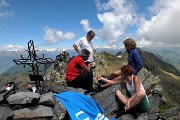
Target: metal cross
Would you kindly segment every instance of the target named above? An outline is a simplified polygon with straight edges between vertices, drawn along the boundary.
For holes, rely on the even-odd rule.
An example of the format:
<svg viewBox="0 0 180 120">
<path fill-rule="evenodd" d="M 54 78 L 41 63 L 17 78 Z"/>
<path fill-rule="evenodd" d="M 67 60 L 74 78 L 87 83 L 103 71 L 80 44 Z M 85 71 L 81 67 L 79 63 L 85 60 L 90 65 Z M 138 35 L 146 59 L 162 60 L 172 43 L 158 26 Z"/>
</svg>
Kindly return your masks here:
<svg viewBox="0 0 180 120">
<path fill-rule="evenodd" d="M 12 60 L 18 65 L 22 65 L 23 63 L 25 69 L 26 64 L 27 65 L 29 65 L 32 69 L 33 75 L 29 74 L 30 79 L 31 81 L 35 81 L 36 87 L 39 88 L 40 86 L 40 81 L 43 81 L 43 79 L 42 75 L 41 75 L 38 73 L 42 71 L 39 70 L 39 66 L 42 64 L 45 65 L 46 68 L 46 64 L 54 63 L 54 61 L 50 58 L 45 58 L 44 55 L 44 53 L 42 57 L 38 57 L 36 53 L 37 50 L 35 50 L 34 45 L 33 39 L 32 41 L 31 39 L 28 43 L 28 50 L 26 50 L 28 53 L 28 57 L 26 58 L 24 58 L 21 54 L 21 58 L 20 59 L 16 59 Z"/>
</svg>

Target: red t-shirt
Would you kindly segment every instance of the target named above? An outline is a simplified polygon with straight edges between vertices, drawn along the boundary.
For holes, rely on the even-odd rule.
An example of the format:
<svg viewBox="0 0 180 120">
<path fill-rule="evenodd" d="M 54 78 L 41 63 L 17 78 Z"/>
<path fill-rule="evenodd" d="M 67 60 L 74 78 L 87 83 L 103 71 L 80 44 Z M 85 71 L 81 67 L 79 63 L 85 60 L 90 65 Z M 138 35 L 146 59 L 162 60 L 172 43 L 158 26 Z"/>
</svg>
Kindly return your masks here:
<svg viewBox="0 0 180 120">
<path fill-rule="evenodd" d="M 79 55 L 75 57 L 70 61 L 70 63 L 68 65 L 66 73 L 66 81 L 70 81 L 75 80 L 73 79 L 80 75 L 84 66 L 86 66 L 85 62 Z"/>
</svg>

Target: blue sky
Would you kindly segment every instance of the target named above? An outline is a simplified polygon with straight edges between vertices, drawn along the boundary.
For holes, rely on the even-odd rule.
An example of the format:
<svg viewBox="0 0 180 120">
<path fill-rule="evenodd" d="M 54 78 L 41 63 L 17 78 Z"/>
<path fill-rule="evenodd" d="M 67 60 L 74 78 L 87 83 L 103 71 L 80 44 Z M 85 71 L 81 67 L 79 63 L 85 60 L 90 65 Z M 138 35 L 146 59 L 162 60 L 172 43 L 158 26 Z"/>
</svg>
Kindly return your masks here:
<svg viewBox="0 0 180 120">
<path fill-rule="evenodd" d="M 138 46 L 173 46 L 180 47 L 180 33 L 179 35 L 180 28 L 180 24 L 179 19 L 176 18 L 180 16 L 180 1 L 178 0 L 106 0 L 0 0 L 0 50 L 14 50 L 27 48 L 27 42 L 34 39 L 35 47 L 45 49 L 50 49 L 55 48 L 59 49 L 64 48 L 72 48 L 73 43 L 81 37 L 85 36 L 88 30 L 92 29 L 96 32 L 96 36 L 93 41 L 95 47 L 108 47 L 106 46 L 115 47 L 123 47 L 122 41 L 126 38 L 131 37 L 135 39 Z"/>
</svg>

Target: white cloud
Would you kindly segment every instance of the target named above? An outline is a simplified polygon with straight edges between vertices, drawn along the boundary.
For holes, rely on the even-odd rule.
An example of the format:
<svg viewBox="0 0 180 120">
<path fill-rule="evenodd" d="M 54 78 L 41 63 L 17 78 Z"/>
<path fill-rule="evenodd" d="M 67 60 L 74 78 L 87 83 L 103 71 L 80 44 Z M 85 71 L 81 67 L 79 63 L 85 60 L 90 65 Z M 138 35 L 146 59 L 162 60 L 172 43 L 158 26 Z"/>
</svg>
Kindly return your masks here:
<svg viewBox="0 0 180 120">
<path fill-rule="evenodd" d="M 37 50 L 42 51 L 57 51 L 59 49 L 55 48 L 51 48 L 45 47 L 46 48 L 41 47 L 39 48 L 37 48 Z"/>
<path fill-rule="evenodd" d="M 92 29 L 89 25 L 89 21 L 87 20 L 81 20 L 80 25 L 81 23 L 84 27 L 84 31 L 88 32 L 89 30 L 93 30 Z"/>
<path fill-rule="evenodd" d="M 0 18 L 4 17 L 5 18 L 13 16 L 15 12 L 13 11 L 7 11 L 1 12 L 0 10 Z"/>
<path fill-rule="evenodd" d="M 95 29 L 96 34 L 96 38 L 103 40 L 111 44 L 112 45 L 118 43 L 122 43 L 122 40 L 129 37 L 134 37 L 135 40 L 137 40 L 137 44 L 143 46 L 180 46 L 180 33 L 179 35 L 180 27 L 179 17 L 180 15 L 180 0 L 154 0 L 154 3 L 148 7 L 149 13 L 143 13 L 139 14 L 136 8 L 137 7 L 133 2 L 132 0 L 109 0 L 105 3 L 101 3 L 103 2 L 99 0 L 96 0 L 97 7 L 98 11 L 97 16 L 99 20 L 102 24 L 103 25 L 101 29 Z M 81 23 L 84 27 L 84 30 L 87 31 L 90 29 L 92 29 L 90 25 L 88 20 L 82 20 Z M 136 34 L 132 33 L 135 32 L 130 30 L 132 29 L 136 30 Z M 148 18 L 144 17 L 148 14 Z"/>
<path fill-rule="evenodd" d="M 70 32 L 63 33 L 63 32 L 56 29 L 54 28 L 46 27 L 44 28 L 45 34 L 43 37 L 43 39 L 47 42 L 51 44 L 57 43 L 58 41 L 67 40 L 72 40 L 75 36 L 75 34 Z"/>
<path fill-rule="evenodd" d="M 8 4 L 7 0 L 0 0 L 0 7 L 5 7 L 9 6 L 9 2 Z"/>
<path fill-rule="evenodd" d="M 5 50 L 12 51 L 25 50 L 25 46 L 13 45 L 12 45 L 8 44 L 10 45 L 5 45 L 1 46 L 1 50 L 4 50 L 7 51 Z"/>
<path fill-rule="evenodd" d="M 68 32 L 64 34 L 64 38 L 68 40 L 72 40 L 74 38 L 75 34 L 70 32 Z"/>
<path fill-rule="evenodd" d="M 142 44 L 144 40 L 146 40 L 146 44 L 143 45 L 160 46 L 179 46 L 180 48 L 180 33 L 179 35 L 180 27 L 179 17 L 180 15 L 180 1 L 178 0 L 156 0 L 155 2 L 149 9 L 152 15 L 151 19 L 150 20 L 146 20 L 146 19 L 141 23 L 139 28 L 138 29 L 137 34 L 139 38 L 140 39 Z"/>
<path fill-rule="evenodd" d="M 151 44 L 151 42 L 147 40 L 143 39 L 141 39 L 138 43 L 139 46 L 147 46 Z"/>
<path fill-rule="evenodd" d="M 0 27 L 5 26 L 7 26 L 7 22 L 9 21 L 9 18 L 13 17 L 15 13 L 15 11 L 7 9 L 8 5 L 9 6 L 11 5 L 6 1 L 8 0 L 0 0 Z"/>
<path fill-rule="evenodd" d="M 102 29 L 99 29 L 95 30 L 96 34 L 97 37 L 102 40 L 106 41 L 111 44 L 113 44 L 122 39 L 121 37 L 124 35 L 127 28 L 135 23 L 135 19 L 134 18 L 136 15 L 133 8 L 133 4 L 126 0 L 110 0 L 106 3 L 102 3 L 100 2 L 102 1 L 98 0 L 96 1 L 99 12 L 97 15 L 97 16 L 99 20 L 103 25 Z M 84 26 L 84 30 L 86 31 L 90 29 L 89 23 L 88 20 L 84 20 L 80 23 Z"/>
</svg>

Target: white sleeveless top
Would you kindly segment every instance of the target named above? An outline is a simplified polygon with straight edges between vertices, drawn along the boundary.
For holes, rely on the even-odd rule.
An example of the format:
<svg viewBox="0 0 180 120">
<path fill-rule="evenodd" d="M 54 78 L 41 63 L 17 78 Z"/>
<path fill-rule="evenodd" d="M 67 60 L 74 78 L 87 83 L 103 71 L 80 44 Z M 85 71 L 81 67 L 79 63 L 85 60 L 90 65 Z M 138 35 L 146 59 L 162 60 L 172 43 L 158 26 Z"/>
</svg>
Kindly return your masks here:
<svg viewBox="0 0 180 120">
<path fill-rule="evenodd" d="M 132 83 L 133 84 L 129 85 L 127 79 L 126 81 L 126 85 L 127 89 L 131 95 L 131 96 L 135 94 L 136 90 L 135 91 L 135 86 L 133 78 L 134 78 L 134 75 L 132 75 Z M 146 93 L 144 88 L 141 82 L 140 86 L 140 90 L 145 92 Z"/>
</svg>

